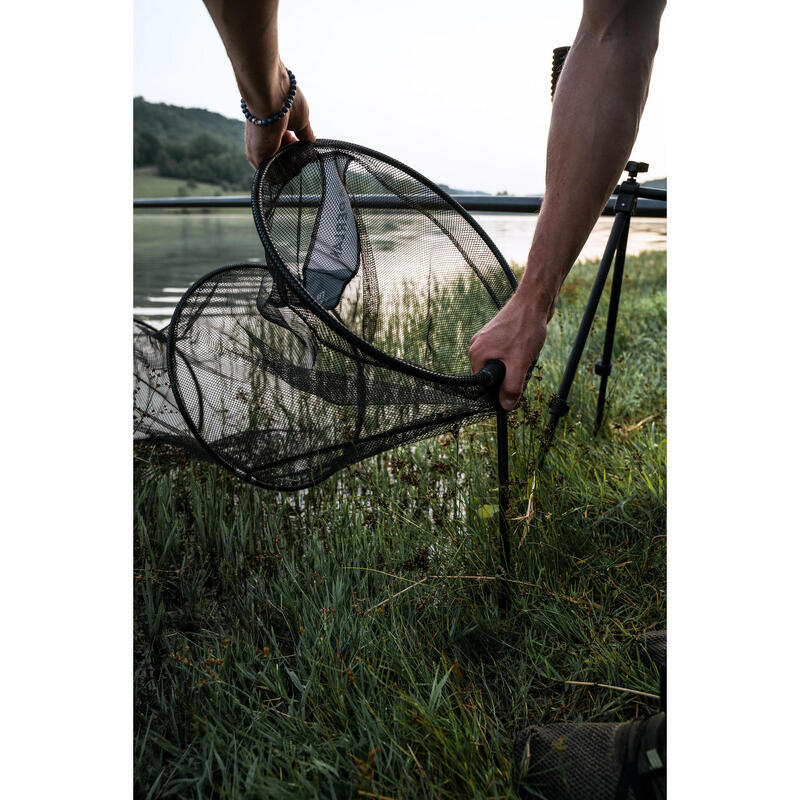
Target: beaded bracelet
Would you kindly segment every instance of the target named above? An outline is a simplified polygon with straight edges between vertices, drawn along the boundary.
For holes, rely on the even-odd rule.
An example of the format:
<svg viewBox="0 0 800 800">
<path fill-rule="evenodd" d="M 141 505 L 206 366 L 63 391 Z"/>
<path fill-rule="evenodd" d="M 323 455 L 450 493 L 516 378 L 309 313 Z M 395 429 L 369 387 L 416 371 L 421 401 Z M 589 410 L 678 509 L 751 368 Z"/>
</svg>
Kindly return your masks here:
<svg viewBox="0 0 800 800">
<path fill-rule="evenodd" d="M 287 67 L 287 72 L 290 79 L 290 87 L 286 102 L 280 111 L 264 119 L 258 119 L 254 117 L 247 107 L 245 100 L 241 98 L 241 106 L 242 112 L 247 120 L 253 124 L 261 126 L 268 125 L 277 121 L 285 116 L 291 108 L 296 92 L 297 82 L 294 74 Z"/>
</svg>

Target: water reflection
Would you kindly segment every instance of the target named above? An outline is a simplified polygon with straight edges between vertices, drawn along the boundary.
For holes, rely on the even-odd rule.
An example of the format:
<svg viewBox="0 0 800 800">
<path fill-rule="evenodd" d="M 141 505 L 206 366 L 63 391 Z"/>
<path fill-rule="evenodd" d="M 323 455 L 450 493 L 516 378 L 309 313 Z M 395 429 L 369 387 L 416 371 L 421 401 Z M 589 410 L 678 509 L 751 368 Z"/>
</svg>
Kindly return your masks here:
<svg viewBox="0 0 800 800">
<path fill-rule="evenodd" d="M 220 266 L 237 263 L 264 263 L 263 251 L 249 211 L 173 213 L 138 211 L 134 215 L 134 314 L 158 327 L 167 323 L 182 293 L 196 280 Z M 509 262 L 525 263 L 537 217 L 526 214 L 475 214 L 476 219 Z M 628 241 L 628 254 L 666 249 L 666 219 L 633 218 Z M 609 216 L 599 219 L 580 255 L 579 260 L 599 258 L 603 253 L 613 221 Z M 393 222 L 387 225 L 386 250 L 396 247 L 391 237 L 402 240 L 402 224 Z"/>
</svg>

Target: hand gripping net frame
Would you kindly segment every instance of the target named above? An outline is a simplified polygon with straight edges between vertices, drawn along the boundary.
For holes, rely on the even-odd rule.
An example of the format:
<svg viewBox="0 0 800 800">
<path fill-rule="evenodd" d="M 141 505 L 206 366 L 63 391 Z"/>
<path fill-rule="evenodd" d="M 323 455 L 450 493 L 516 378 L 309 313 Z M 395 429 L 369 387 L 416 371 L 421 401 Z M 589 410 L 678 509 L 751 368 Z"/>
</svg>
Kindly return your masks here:
<svg viewBox="0 0 800 800">
<path fill-rule="evenodd" d="M 502 366 L 472 375 L 467 354 L 471 336 L 495 315 L 517 287 L 513 274 L 494 244 L 467 212 L 435 184 L 392 158 L 346 142 L 322 140 L 288 146 L 258 168 L 253 183 L 252 208 L 267 263 L 231 265 L 210 273 L 188 289 L 176 309 L 169 329 L 167 365 L 175 401 L 192 433 L 210 455 L 249 483 L 289 491 L 315 485 L 345 466 L 394 447 L 460 427 L 467 420 L 491 416 L 499 411 L 492 387 L 502 380 Z M 500 462 L 505 461 L 505 416 L 498 414 Z M 501 463 L 501 482 L 507 481 L 507 468 Z"/>
</svg>

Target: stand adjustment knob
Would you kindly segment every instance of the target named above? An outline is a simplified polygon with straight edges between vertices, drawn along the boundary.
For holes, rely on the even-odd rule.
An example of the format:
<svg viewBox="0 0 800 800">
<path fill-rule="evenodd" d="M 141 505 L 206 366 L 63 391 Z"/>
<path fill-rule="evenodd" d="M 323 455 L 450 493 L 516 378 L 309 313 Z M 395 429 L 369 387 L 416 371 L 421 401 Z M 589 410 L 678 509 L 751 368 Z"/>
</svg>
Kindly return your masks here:
<svg viewBox="0 0 800 800">
<path fill-rule="evenodd" d="M 606 376 L 610 375 L 611 371 L 611 366 L 603 363 L 603 362 L 599 360 L 594 364 L 595 374 L 599 376 Z"/>
<path fill-rule="evenodd" d="M 644 162 L 629 161 L 626 165 L 625 171 L 629 173 L 629 177 L 632 179 L 636 177 L 638 173 L 646 173 L 649 169 L 649 164 Z"/>
</svg>

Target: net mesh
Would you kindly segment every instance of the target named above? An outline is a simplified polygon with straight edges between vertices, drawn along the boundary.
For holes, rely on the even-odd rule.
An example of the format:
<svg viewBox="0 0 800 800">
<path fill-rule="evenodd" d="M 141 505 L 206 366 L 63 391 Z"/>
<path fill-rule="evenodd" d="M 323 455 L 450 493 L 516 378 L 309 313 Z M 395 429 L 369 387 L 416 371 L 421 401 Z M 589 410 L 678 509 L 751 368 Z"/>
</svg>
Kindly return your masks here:
<svg viewBox="0 0 800 800">
<path fill-rule="evenodd" d="M 666 800 L 666 775 L 655 764 L 666 765 L 666 716 L 663 712 L 652 716 L 623 723 L 558 723 L 525 729 L 516 736 L 514 747 L 514 762 L 521 769 L 522 787 L 531 794 L 536 791 L 549 800 L 594 800 L 623 798 L 627 800 Z M 657 754 L 658 761 L 654 762 L 653 753 Z"/>
<path fill-rule="evenodd" d="M 178 407 L 169 380 L 167 366 L 167 330 L 158 330 L 142 320 L 134 319 L 133 344 L 133 416 L 134 442 L 157 442 L 181 448 L 200 458 L 208 458 L 208 454 L 192 433 Z M 199 397 L 196 390 L 195 397 Z"/>
<path fill-rule="evenodd" d="M 288 146 L 259 169 L 254 180 L 253 209 L 267 264 L 225 266 L 200 280 L 186 292 L 174 314 L 168 336 L 169 391 L 189 430 L 209 453 L 250 483 L 290 490 L 315 484 L 344 466 L 400 444 L 459 427 L 467 419 L 494 414 L 494 406 L 485 389 L 485 378 L 472 376 L 467 351 L 472 335 L 491 319 L 513 292 L 516 283 L 504 259 L 474 221 L 442 191 L 408 168 L 364 148 L 340 142 L 322 141 Z"/>
</svg>

